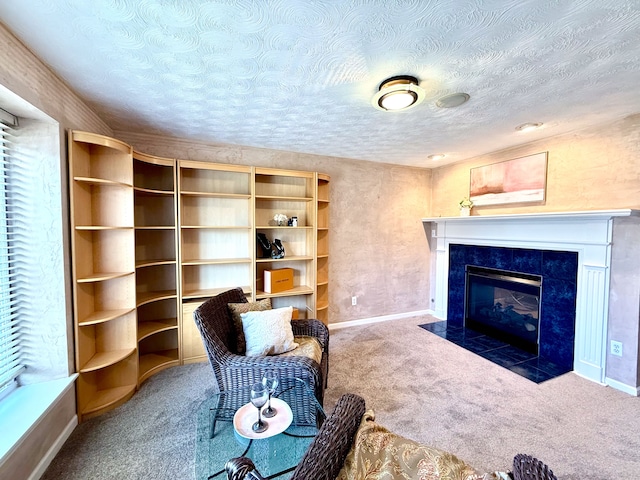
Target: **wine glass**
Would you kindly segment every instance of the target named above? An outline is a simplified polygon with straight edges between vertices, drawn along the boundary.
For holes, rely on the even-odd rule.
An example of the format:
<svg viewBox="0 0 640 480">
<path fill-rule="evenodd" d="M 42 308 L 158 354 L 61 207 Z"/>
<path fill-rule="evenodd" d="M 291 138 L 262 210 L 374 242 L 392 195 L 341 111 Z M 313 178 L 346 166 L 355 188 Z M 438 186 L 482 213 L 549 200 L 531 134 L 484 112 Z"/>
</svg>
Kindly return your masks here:
<svg viewBox="0 0 640 480">
<path fill-rule="evenodd" d="M 267 430 L 269 424 L 261 419 L 261 409 L 266 403 L 269 397 L 269 393 L 267 388 L 261 383 L 255 383 L 251 388 L 251 402 L 258 410 L 258 421 L 252 425 L 252 430 L 256 433 L 261 433 Z"/>
<path fill-rule="evenodd" d="M 272 418 L 277 414 L 277 410 L 271 407 L 271 396 L 274 394 L 279 382 L 278 371 L 269 370 L 264 373 L 262 380 L 262 384 L 267 388 L 268 392 L 268 404 L 267 408 L 263 411 L 263 416 L 267 418 Z"/>
</svg>

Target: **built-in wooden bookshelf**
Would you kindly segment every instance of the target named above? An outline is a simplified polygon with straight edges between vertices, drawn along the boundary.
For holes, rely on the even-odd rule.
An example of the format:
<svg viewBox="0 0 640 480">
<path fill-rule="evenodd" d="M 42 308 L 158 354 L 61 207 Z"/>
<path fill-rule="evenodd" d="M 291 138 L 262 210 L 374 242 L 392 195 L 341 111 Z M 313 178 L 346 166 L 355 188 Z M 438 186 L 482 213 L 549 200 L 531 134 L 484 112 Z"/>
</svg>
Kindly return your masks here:
<svg viewBox="0 0 640 480">
<path fill-rule="evenodd" d="M 330 178 L 328 175 L 317 173 L 317 193 L 316 193 L 317 205 L 316 256 L 316 317 L 327 325 L 329 322 L 329 218 L 330 194 L 329 186 Z"/>
<path fill-rule="evenodd" d="M 146 379 L 165 368 L 180 364 L 207 360 L 203 345 L 193 318 L 195 308 L 212 296 L 240 285 L 250 301 L 270 297 L 274 308 L 290 305 L 298 309 L 299 318 L 318 318 L 328 323 L 328 286 L 329 176 L 310 172 L 162 158 L 134 151 L 130 146 L 113 138 L 72 130 L 69 134 L 70 188 L 74 317 L 78 408 L 81 421 L 109 410 L 125 402 Z M 263 282 L 264 270 L 287 267 L 294 269 L 294 288 L 280 293 L 265 293 Z M 271 240 L 280 239 L 285 247 L 285 258 L 265 258 L 257 254 L 256 236 L 260 232 Z M 277 212 L 297 219 L 297 226 L 277 225 L 273 218 Z"/>
<path fill-rule="evenodd" d="M 193 310 L 209 297 L 238 286 L 242 288 L 248 296 L 252 296 L 252 253 L 254 248 L 252 202 L 253 188 L 251 167 L 180 160 L 178 164 L 179 194 L 180 248 L 183 312 L 183 338 L 188 346 L 183 355 L 185 362 L 200 361 L 206 358 L 200 337 L 193 319 Z"/>
<path fill-rule="evenodd" d="M 73 250 L 72 263 L 76 367 L 79 376 L 77 382 L 77 402 L 79 417 L 83 420 L 99 414 L 126 401 L 136 391 L 138 375 L 136 328 L 134 223 L 132 149 L 128 145 L 110 138 L 83 132 L 71 132 L 69 136 L 71 237 Z"/>
<path fill-rule="evenodd" d="M 280 240 L 285 250 L 285 257 L 280 259 L 266 258 L 255 258 L 255 299 L 270 298 L 274 308 L 291 305 L 299 310 L 299 318 L 314 318 L 316 309 L 315 304 L 315 245 L 316 209 L 315 197 L 316 193 L 316 174 L 312 172 L 305 172 L 255 167 L 255 232 L 265 234 L 271 243 L 276 239 Z M 294 273 L 294 288 L 280 293 L 265 293 L 263 281 L 265 269 L 292 268 Z M 278 213 L 285 214 L 288 218 L 297 217 L 297 226 L 279 226 L 273 217 Z"/>
<path fill-rule="evenodd" d="M 179 315 L 180 307 L 178 281 L 176 177 L 175 160 L 151 156 L 134 151 L 133 156 L 134 182 L 134 208 L 136 271 L 137 334 L 139 363 L 139 384 L 160 370 L 180 364 L 180 348 Z"/>
</svg>

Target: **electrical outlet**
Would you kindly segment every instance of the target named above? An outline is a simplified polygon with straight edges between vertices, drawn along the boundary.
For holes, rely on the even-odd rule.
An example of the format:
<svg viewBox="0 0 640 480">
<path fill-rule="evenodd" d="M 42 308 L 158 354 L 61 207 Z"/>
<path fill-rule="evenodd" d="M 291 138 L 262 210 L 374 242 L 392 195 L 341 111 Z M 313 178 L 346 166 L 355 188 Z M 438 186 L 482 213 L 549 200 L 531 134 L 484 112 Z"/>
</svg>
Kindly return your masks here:
<svg viewBox="0 0 640 480">
<path fill-rule="evenodd" d="M 356 306 L 357 304 L 357 298 L 356 296 L 352 296 L 351 302 L 352 306 Z"/>
<path fill-rule="evenodd" d="M 617 356 L 622 356 L 623 349 L 623 345 L 622 342 L 612 340 L 611 343 L 611 354 Z"/>
</svg>

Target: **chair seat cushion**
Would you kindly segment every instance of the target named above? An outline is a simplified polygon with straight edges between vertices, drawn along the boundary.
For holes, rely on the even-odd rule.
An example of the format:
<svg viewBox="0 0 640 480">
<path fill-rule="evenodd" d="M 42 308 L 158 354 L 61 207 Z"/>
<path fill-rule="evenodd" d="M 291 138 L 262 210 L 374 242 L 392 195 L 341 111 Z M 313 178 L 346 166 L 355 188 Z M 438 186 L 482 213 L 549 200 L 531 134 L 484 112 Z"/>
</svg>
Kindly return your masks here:
<svg viewBox="0 0 640 480">
<path fill-rule="evenodd" d="M 322 348 L 319 341 L 315 338 L 310 336 L 295 336 L 294 339 L 298 346 L 297 348 L 281 354 L 278 356 L 303 356 L 311 359 L 315 361 L 320 365 L 322 357 Z"/>
<path fill-rule="evenodd" d="M 241 314 L 242 323 L 246 344 L 246 356 L 253 356 L 274 355 L 284 353 L 294 349 L 299 345 L 295 342 L 291 324 L 292 312 L 292 307 L 287 307 L 262 311 L 251 311 Z"/>
<path fill-rule="evenodd" d="M 251 311 L 261 311 L 270 310 L 272 306 L 270 297 L 254 302 L 232 303 L 226 304 L 232 316 L 236 335 L 236 353 L 240 355 L 244 355 L 246 351 L 246 343 L 242 323 L 241 314 Z"/>
</svg>

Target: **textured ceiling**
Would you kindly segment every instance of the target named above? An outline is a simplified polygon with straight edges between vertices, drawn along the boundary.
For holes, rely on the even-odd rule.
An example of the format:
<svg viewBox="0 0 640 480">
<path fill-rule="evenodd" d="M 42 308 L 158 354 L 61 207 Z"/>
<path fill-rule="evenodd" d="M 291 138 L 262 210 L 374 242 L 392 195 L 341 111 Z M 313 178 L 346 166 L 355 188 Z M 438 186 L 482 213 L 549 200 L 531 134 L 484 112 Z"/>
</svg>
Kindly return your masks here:
<svg viewBox="0 0 640 480">
<path fill-rule="evenodd" d="M 433 167 L 541 138 L 611 121 L 640 111 L 640 0 L 362 0 L 340 1 L 262 0 L 1 0 L 0 19 L 116 130 L 164 134 L 184 138 L 425 167 Z M 382 112 L 373 108 L 370 102 L 382 79 L 401 74 L 416 75 L 427 94 L 423 104 L 405 112 Z M 437 108 L 435 100 L 453 92 L 467 92 L 472 99 L 458 108 Z M 544 122 L 544 128 L 529 135 L 513 130 L 523 122 Z M 432 153 L 445 153 L 447 157 L 439 163 L 426 159 Z"/>
</svg>

